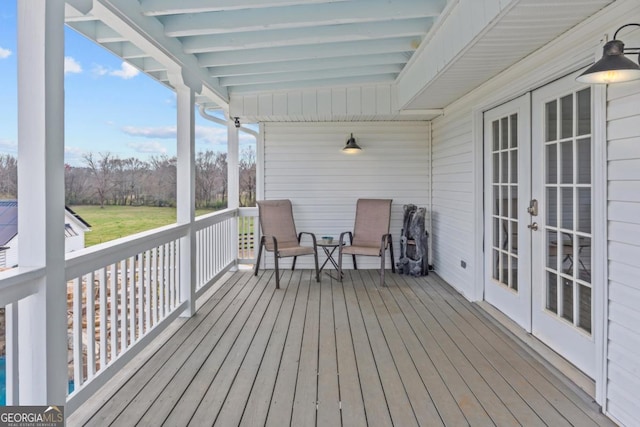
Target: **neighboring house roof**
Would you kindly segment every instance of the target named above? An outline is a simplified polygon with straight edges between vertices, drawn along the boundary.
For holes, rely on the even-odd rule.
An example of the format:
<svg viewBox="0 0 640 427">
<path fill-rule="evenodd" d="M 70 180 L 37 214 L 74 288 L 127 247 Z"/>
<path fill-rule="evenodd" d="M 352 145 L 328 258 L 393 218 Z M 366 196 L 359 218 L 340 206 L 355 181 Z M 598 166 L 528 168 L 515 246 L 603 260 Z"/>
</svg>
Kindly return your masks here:
<svg viewBox="0 0 640 427">
<path fill-rule="evenodd" d="M 18 225 L 17 226 L 18 217 L 17 200 L 0 200 L 0 246 L 4 246 L 17 235 Z"/>
<path fill-rule="evenodd" d="M 16 236 L 18 232 L 18 202 L 15 200 L 0 200 L 0 246 L 4 246 Z M 83 219 L 76 213 L 68 207 L 65 206 L 66 211 L 82 225 L 87 229 L 83 231 L 86 231 L 91 227 L 89 223 Z M 65 227 L 65 233 L 68 234 L 66 225 Z"/>
</svg>

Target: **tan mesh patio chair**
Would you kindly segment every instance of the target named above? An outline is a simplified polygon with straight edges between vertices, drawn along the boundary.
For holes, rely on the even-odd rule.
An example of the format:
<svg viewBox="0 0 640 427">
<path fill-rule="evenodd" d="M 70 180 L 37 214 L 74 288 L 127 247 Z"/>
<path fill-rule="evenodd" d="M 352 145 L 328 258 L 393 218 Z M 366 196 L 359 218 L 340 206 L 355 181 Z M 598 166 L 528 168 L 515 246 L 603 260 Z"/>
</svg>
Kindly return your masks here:
<svg viewBox="0 0 640 427">
<path fill-rule="evenodd" d="M 290 200 L 271 200 L 267 201 L 258 201 L 259 213 L 259 220 L 262 232 L 254 273 L 256 276 L 258 273 L 263 246 L 269 252 L 273 252 L 276 278 L 276 288 L 279 288 L 279 280 L 280 278 L 278 260 L 284 257 L 293 257 L 292 270 L 294 270 L 296 262 L 298 256 L 307 255 L 314 255 L 315 261 L 316 281 L 320 282 L 316 241 L 315 234 L 303 232 L 296 234 L 296 230 L 292 210 L 292 206 Z M 313 246 L 305 246 L 299 245 L 303 234 L 311 235 Z"/>
<path fill-rule="evenodd" d="M 352 255 L 354 269 L 357 269 L 356 255 L 372 256 L 381 257 L 380 282 L 384 287 L 385 261 L 385 251 L 389 248 L 391 259 L 391 268 L 395 273 L 395 266 L 391 234 L 389 234 L 392 199 L 360 199 L 357 201 L 354 231 L 341 233 L 338 260 L 339 270 L 338 277 L 342 280 L 342 255 Z M 350 245 L 346 245 L 345 239 L 348 234 Z"/>
</svg>

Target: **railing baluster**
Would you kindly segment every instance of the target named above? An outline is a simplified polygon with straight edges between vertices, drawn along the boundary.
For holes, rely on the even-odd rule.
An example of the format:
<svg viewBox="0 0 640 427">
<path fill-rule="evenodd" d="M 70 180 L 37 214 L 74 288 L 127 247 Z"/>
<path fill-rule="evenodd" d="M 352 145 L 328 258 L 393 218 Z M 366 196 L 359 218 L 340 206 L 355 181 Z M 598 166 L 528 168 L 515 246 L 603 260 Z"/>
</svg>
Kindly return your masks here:
<svg viewBox="0 0 640 427">
<path fill-rule="evenodd" d="M 99 269 L 99 286 L 100 308 L 100 365 L 98 371 L 106 366 L 107 362 L 107 345 L 108 341 L 107 332 L 108 307 L 106 279 L 106 268 Z"/>
<path fill-rule="evenodd" d="M 145 253 L 145 268 L 144 266 L 145 274 L 145 332 L 151 329 L 151 278 L 151 272 L 150 268 L 151 264 L 151 250 L 147 250 Z"/>
<path fill-rule="evenodd" d="M 139 253 L 137 261 L 137 279 L 138 303 L 137 307 L 138 327 L 138 331 L 137 335 L 138 339 L 144 334 L 144 317 L 145 289 L 144 282 L 145 278 L 144 263 L 144 253 Z"/>
<path fill-rule="evenodd" d="M 95 275 L 93 271 L 90 274 L 85 276 L 86 280 L 86 305 L 87 313 L 86 311 L 87 327 L 86 331 L 87 335 L 87 379 L 91 379 L 94 375 L 96 370 L 96 356 L 95 347 L 96 343 L 95 322 Z"/>
<path fill-rule="evenodd" d="M 110 275 L 109 280 L 111 305 L 110 310 L 110 317 L 111 315 L 110 324 L 111 352 L 111 360 L 115 359 L 117 355 L 118 345 L 118 324 L 119 326 L 117 295 L 118 295 L 117 282 L 117 266 L 115 263 L 110 265 Z"/>
<path fill-rule="evenodd" d="M 83 364 L 82 359 L 82 297 L 81 278 L 75 278 L 73 281 L 73 311 L 72 315 L 73 329 L 73 350 L 74 372 L 74 383 L 77 390 L 82 384 L 82 368 Z"/>
<path fill-rule="evenodd" d="M 129 334 L 130 344 L 136 343 L 136 326 L 137 322 L 136 311 L 137 307 L 136 300 L 136 276 L 135 272 L 136 258 L 131 256 L 128 261 L 128 284 L 127 288 L 129 297 Z"/>
<path fill-rule="evenodd" d="M 121 351 L 124 351 L 128 346 L 128 306 L 127 283 L 127 260 L 125 259 L 120 262 L 120 309 L 121 307 L 120 316 Z"/>
<path fill-rule="evenodd" d="M 152 281 L 152 305 L 153 323 L 154 327 L 158 322 L 158 288 L 159 284 L 158 277 L 158 249 L 153 247 L 152 252 Z"/>
</svg>

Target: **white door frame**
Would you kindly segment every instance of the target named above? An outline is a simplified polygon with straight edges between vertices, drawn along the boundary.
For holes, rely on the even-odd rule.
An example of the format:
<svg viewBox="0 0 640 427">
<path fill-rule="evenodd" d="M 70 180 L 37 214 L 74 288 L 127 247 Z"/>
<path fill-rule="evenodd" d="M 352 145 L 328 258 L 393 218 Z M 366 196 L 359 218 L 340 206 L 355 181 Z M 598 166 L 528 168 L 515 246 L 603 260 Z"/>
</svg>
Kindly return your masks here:
<svg viewBox="0 0 640 427">
<path fill-rule="evenodd" d="M 607 138 L 606 127 L 606 86 L 594 85 L 592 91 L 594 111 L 593 119 L 594 123 L 593 182 L 594 187 L 593 238 L 595 242 L 593 250 L 594 263 L 592 273 L 594 284 L 594 307 L 593 332 L 596 345 L 595 401 L 602 406 L 602 410 L 606 413 L 607 346 L 608 292 L 608 273 L 606 260 L 608 255 L 607 246 L 607 168 L 606 145 Z M 472 109 L 472 133 L 473 185 L 474 196 L 473 201 L 474 223 L 473 232 L 474 250 L 474 263 L 477 267 L 474 272 L 473 294 L 466 296 L 473 301 L 484 301 L 484 151 L 483 147 L 484 131 L 484 112 L 532 90 L 522 88 L 511 96 L 501 93 L 499 98 L 487 98 Z M 549 76 L 541 76 L 537 84 L 529 82 L 529 88 L 539 87 L 549 82 Z"/>
</svg>

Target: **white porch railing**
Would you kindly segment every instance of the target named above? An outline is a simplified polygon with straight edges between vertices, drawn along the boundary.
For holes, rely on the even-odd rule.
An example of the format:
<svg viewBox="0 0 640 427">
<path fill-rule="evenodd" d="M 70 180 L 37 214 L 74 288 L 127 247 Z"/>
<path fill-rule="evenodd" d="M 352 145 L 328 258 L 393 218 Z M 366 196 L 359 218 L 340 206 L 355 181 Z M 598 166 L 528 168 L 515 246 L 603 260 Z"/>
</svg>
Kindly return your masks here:
<svg viewBox="0 0 640 427">
<path fill-rule="evenodd" d="M 68 318 L 69 377 L 72 390 L 67 398 L 67 410 L 70 414 L 116 373 L 187 307 L 189 295 L 181 295 L 180 272 L 180 254 L 181 242 L 194 231 L 196 243 L 196 269 L 191 276 L 196 282 L 196 294 L 192 298 L 198 297 L 239 261 L 248 262 L 253 259 L 253 241 L 242 238 L 239 234 L 258 232 L 253 226 L 257 208 L 225 210 L 196 218 L 193 224 L 171 225 L 68 254 L 66 263 Z M 43 277 L 43 269 L 18 269 L 0 273 L 0 305 L 6 305 L 7 373 L 7 404 L 18 404 L 17 364 L 20 352 L 17 346 L 17 301 L 37 292 L 35 282 Z"/>
</svg>

